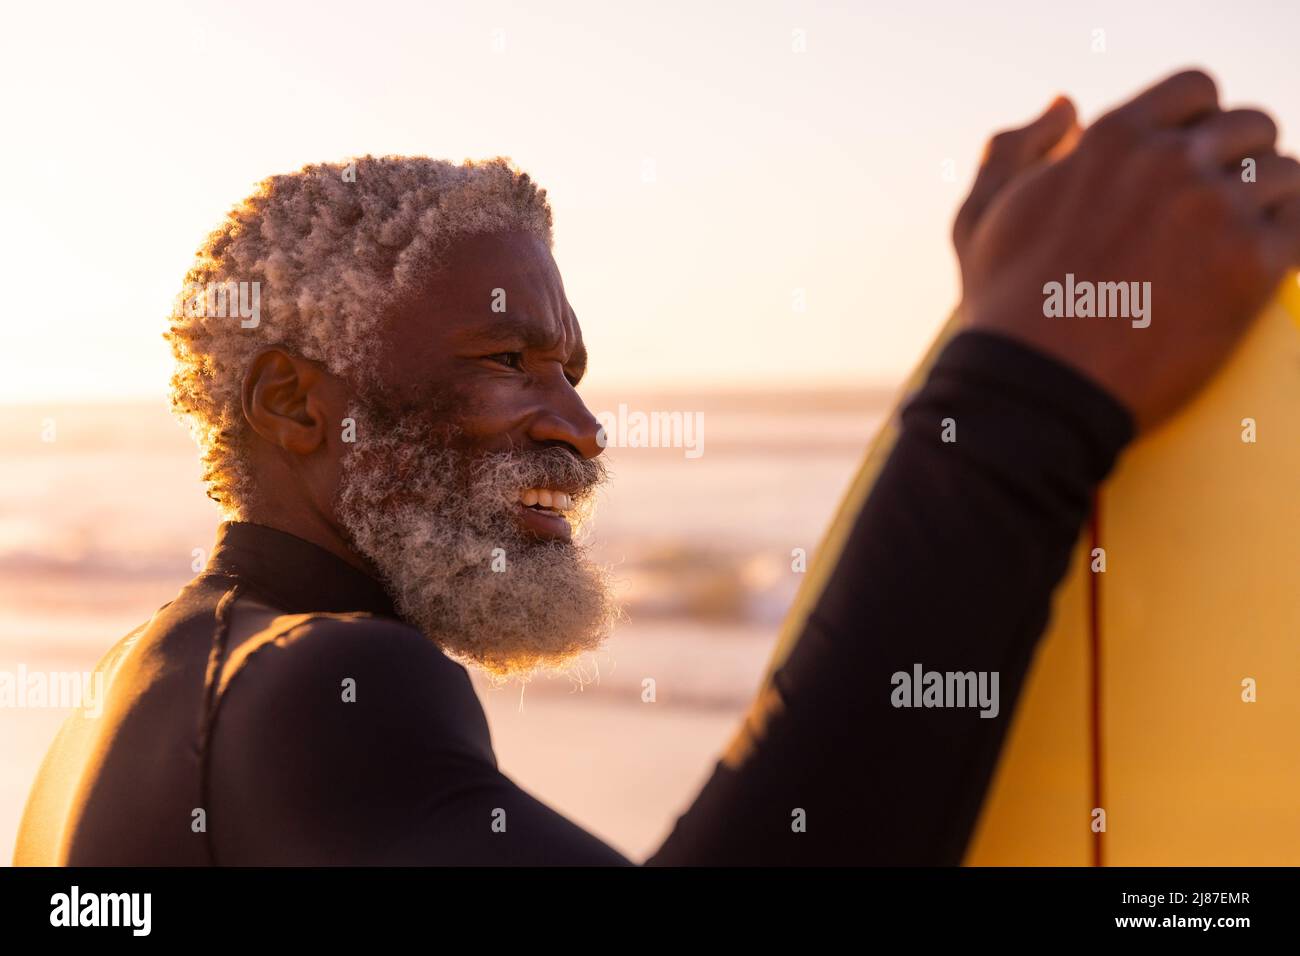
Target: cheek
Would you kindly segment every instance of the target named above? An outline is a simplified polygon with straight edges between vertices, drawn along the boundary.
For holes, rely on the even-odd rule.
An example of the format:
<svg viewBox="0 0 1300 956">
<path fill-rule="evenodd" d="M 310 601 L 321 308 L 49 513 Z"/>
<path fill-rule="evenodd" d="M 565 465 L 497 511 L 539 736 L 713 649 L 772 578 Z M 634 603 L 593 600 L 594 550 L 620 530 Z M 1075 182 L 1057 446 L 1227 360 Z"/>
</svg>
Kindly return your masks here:
<svg viewBox="0 0 1300 956">
<path fill-rule="evenodd" d="M 374 408 L 381 413 L 376 423 L 379 428 L 415 420 L 431 443 L 466 452 L 503 451 L 523 447 L 526 442 L 530 408 L 518 383 L 478 373 L 472 369 L 455 369 L 456 376 L 444 369 L 427 370 L 422 380 L 390 393 L 371 396 Z"/>
<path fill-rule="evenodd" d="M 524 447 L 527 442 L 528 405 L 522 400 L 517 387 L 489 385 L 481 386 L 458 394 L 451 416 L 456 423 L 458 434 L 455 444 L 467 450 L 488 451 L 504 451 Z"/>
</svg>

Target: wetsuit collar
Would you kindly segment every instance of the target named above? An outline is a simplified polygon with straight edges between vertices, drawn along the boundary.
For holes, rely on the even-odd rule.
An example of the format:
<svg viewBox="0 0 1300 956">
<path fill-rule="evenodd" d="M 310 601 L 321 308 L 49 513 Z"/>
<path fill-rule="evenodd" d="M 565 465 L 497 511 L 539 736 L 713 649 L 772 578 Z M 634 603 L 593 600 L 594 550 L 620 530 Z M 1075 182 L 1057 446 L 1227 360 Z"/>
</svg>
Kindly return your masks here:
<svg viewBox="0 0 1300 956">
<path fill-rule="evenodd" d="M 400 616 L 380 582 L 324 549 L 296 536 L 266 526 L 240 521 L 227 521 L 219 525 L 217 541 L 205 571 L 235 578 L 288 613 L 361 611 L 394 618 Z"/>
</svg>

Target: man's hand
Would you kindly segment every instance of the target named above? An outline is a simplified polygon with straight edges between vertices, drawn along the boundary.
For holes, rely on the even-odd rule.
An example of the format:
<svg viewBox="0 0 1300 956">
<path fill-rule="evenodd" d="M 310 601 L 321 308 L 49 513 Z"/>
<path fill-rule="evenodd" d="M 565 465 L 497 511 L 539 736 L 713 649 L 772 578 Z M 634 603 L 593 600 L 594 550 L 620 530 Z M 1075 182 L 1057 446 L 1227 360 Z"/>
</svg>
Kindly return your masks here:
<svg viewBox="0 0 1300 956">
<path fill-rule="evenodd" d="M 1112 111 L 1080 134 L 1071 102 L 1060 97 L 1031 125 L 996 135 L 953 231 L 963 279 L 962 315 L 967 327 L 1002 334 L 1030 345 L 1082 371 L 1130 408 L 1140 429 L 1154 425 L 1186 401 L 1224 359 L 1290 267 L 1300 262 L 1300 163 L 1275 151 L 1276 125 L 1257 110 L 1220 110 L 1215 84 L 1204 72 L 1188 71 L 1170 77 Z M 1044 312 L 1047 283 L 1065 284 L 1069 273 L 1080 282 L 1149 283 L 1148 327 L 1137 327 L 1123 317 L 1048 317 Z M 1245 159 L 1254 160 L 1255 181 L 1243 181 Z"/>
</svg>

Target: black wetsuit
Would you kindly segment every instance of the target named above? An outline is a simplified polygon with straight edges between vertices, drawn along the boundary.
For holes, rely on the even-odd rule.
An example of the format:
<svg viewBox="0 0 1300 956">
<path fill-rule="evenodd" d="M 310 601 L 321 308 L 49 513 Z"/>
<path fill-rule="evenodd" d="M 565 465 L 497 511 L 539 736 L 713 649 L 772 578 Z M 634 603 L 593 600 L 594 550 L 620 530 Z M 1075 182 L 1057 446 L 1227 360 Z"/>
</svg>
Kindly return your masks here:
<svg viewBox="0 0 1300 956">
<path fill-rule="evenodd" d="M 758 698 L 735 742 L 650 864 L 957 863 L 969 839 L 1054 589 L 1067 566 L 1094 489 L 1132 433 L 1131 416 L 1109 396 L 1060 364 L 999 337 L 967 332 L 952 340 L 902 415 L 901 435 L 796 646 Z M 70 717 L 42 767 L 26 810 L 14 860 L 19 864 L 615 864 L 626 858 L 517 787 L 496 765 L 485 716 L 466 671 L 398 617 L 380 584 L 314 545 L 267 527 L 225 524 L 207 569 L 101 661 L 109 691 L 101 718 Z M 970 708 L 895 708 L 891 675 L 918 665 L 941 671 L 998 671 L 1001 713 L 989 720 Z M 945 418 L 955 420 L 956 442 L 943 442 Z"/>
</svg>

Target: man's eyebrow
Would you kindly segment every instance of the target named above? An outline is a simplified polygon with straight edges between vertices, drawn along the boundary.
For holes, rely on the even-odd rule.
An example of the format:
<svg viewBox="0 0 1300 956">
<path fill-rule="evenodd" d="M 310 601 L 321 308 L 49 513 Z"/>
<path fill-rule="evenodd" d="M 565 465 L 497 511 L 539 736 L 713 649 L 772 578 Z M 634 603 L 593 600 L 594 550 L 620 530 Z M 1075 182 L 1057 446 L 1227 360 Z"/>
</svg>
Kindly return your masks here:
<svg viewBox="0 0 1300 956">
<path fill-rule="evenodd" d="M 496 341 L 511 339 L 522 340 L 528 347 L 543 348 L 550 344 L 547 336 L 538 324 L 517 316 L 503 316 L 467 331 L 467 337 L 473 340 Z"/>
</svg>

